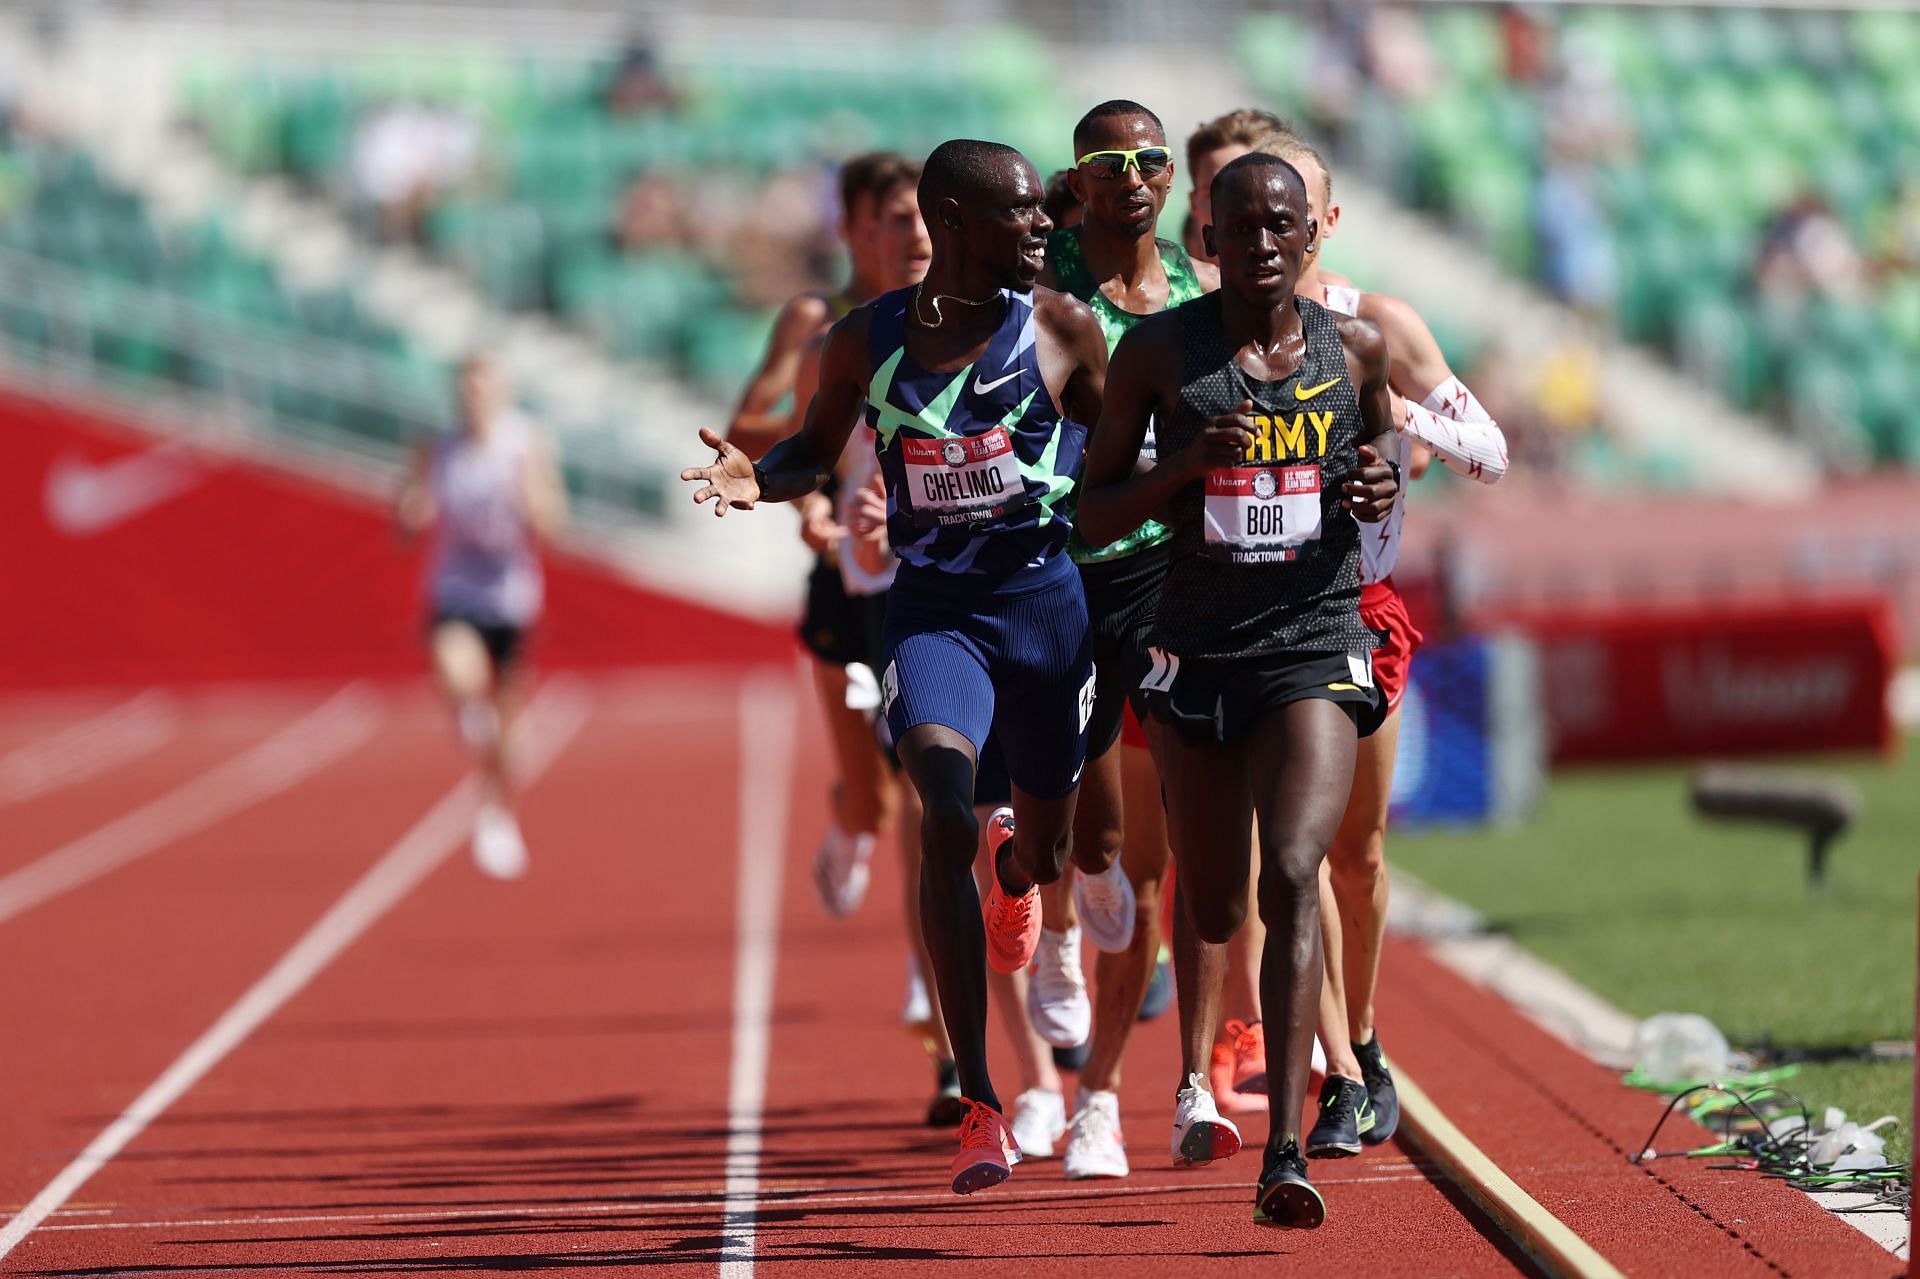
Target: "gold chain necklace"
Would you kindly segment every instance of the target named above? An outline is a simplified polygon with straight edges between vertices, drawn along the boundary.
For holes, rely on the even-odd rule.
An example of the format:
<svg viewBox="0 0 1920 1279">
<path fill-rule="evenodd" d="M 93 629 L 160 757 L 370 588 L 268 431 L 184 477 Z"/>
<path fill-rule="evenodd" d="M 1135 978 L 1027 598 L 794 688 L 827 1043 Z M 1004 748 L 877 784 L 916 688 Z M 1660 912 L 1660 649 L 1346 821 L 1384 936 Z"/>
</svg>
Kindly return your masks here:
<svg viewBox="0 0 1920 1279">
<path fill-rule="evenodd" d="M 987 298 L 975 301 L 951 295 L 934 294 L 931 298 L 932 308 L 935 319 L 930 323 L 925 320 L 920 305 L 924 285 L 916 285 L 913 298 L 915 317 L 925 327 L 931 329 L 941 327 L 944 323 L 944 316 L 940 304 L 943 299 L 958 302 L 971 307 L 980 307 L 1000 300 L 1001 294 L 996 292 Z"/>
</svg>

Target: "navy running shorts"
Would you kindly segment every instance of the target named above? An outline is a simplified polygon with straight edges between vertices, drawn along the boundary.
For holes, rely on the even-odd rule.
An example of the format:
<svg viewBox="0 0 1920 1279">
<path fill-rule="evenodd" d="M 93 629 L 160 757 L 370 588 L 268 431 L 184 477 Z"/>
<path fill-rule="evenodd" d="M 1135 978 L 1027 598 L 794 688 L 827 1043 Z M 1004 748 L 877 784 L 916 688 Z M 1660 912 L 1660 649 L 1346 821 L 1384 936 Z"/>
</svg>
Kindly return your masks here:
<svg viewBox="0 0 1920 1279">
<path fill-rule="evenodd" d="M 1000 582 L 903 564 L 889 592 L 884 632 L 883 705 L 894 742 L 916 726 L 935 723 L 962 733 L 980 753 L 990 734 L 997 738 L 1011 785 L 1038 799 L 1056 798 L 1075 790 L 1083 767 L 1094 684 L 1086 604 L 1079 573 L 1066 555 L 1059 555 Z"/>
</svg>

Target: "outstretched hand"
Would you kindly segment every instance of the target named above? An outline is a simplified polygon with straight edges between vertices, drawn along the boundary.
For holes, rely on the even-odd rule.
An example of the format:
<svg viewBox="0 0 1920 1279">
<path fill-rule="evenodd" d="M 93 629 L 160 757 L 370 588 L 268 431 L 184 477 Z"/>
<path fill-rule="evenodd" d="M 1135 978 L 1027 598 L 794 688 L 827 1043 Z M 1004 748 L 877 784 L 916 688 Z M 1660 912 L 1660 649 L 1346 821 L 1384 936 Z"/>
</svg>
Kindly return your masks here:
<svg viewBox="0 0 1920 1279">
<path fill-rule="evenodd" d="M 714 500 L 716 517 L 723 517 L 732 506 L 749 511 L 762 496 L 754 475 L 753 464 L 746 454 L 709 428 L 701 428 L 701 441 L 716 451 L 716 460 L 708 466 L 682 469 L 681 480 L 705 484 L 693 494 L 696 504 Z"/>
<path fill-rule="evenodd" d="M 1345 503 L 1356 519 L 1371 523 L 1379 522 L 1387 518 L 1399 493 L 1399 482 L 1395 470 L 1371 444 L 1361 444 L 1358 449 L 1358 464 L 1343 483 L 1342 492 Z"/>
</svg>

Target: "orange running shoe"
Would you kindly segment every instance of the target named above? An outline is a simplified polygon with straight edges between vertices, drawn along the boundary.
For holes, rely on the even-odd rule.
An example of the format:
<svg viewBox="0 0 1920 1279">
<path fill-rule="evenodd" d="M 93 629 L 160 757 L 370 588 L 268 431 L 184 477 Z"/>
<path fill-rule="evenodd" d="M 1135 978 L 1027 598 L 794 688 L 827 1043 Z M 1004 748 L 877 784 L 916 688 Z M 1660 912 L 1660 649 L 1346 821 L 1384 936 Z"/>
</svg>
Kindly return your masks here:
<svg viewBox="0 0 1920 1279">
<path fill-rule="evenodd" d="M 953 1193 L 963 1195 L 1003 1183 L 1009 1179 L 1018 1149 L 1007 1121 L 1000 1112 L 984 1104 L 968 1100 L 968 1112 L 959 1129 L 960 1147 L 951 1164 Z"/>
<path fill-rule="evenodd" d="M 1259 1022 L 1249 1023 L 1231 1019 L 1226 1025 L 1226 1033 L 1232 1044 L 1235 1060 L 1233 1082 L 1234 1090 L 1239 1093 L 1264 1095 L 1268 1092 L 1267 1069 L 1263 1027 Z"/>
<path fill-rule="evenodd" d="M 1019 898 L 1009 897 L 1002 889 L 998 873 L 998 854 L 1001 847 L 1014 833 L 1013 813 L 1009 807 L 995 810 L 989 820 L 987 840 L 989 856 L 990 885 L 983 911 L 988 963 L 997 972 L 1009 974 L 1021 971 L 1031 963 L 1037 951 L 1042 929 L 1042 912 L 1037 884 Z"/>
<path fill-rule="evenodd" d="M 1268 1109 L 1268 1098 L 1261 1094 L 1241 1094 L 1234 1089 L 1233 1082 L 1236 1065 L 1236 1055 L 1232 1043 L 1219 1041 L 1213 1045 L 1209 1076 L 1218 1109 L 1224 1114 L 1265 1113 Z"/>
</svg>

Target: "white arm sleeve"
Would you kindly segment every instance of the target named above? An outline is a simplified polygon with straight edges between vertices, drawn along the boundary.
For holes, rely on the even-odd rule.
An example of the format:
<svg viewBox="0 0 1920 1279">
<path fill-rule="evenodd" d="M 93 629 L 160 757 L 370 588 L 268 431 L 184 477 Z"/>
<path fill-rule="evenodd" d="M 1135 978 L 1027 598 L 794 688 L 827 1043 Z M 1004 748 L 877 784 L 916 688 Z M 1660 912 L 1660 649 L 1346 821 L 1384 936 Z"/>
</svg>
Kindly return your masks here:
<svg viewBox="0 0 1920 1279">
<path fill-rule="evenodd" d="M 1487 484 L 1497 483 L 1508 470 L 1508 451 L 1504 434 L 1467 387 L 1456 377 L 1450 377 L 1417 405 L 1408 400 L 1402 433 L 1428 447 L 1448 468 L 1465 477 Z"/>
</svg>

